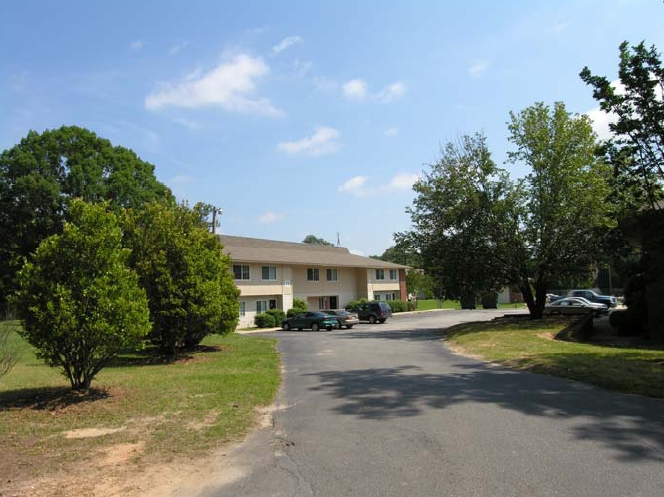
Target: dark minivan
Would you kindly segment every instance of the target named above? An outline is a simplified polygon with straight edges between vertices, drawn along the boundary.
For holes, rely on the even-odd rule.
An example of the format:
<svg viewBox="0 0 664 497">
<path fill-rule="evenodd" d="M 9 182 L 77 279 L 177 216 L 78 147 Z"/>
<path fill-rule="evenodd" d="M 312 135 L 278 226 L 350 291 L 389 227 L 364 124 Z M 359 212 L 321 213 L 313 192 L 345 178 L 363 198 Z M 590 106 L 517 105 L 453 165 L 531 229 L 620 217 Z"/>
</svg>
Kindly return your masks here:
<svg viewBox="0 0 664 497">
<path fill-rule="evenodd" d="M 346 309 L 357 313 L 360 321 L 368 321 L 373 324 L 377 322 L 384 323 L 388 318 L 392 316 L 392 308 L 385 302 L 366 302 L 358 305 L 350 309 Z"/>
</svg>

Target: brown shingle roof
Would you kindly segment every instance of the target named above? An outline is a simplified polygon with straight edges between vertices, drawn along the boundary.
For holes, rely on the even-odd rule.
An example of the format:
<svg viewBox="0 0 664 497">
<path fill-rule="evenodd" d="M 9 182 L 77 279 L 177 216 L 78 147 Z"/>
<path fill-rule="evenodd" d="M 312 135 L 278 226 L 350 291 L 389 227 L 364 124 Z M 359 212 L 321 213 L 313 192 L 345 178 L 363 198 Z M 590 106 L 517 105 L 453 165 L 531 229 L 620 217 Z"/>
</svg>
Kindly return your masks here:
<svg viewBox="0 0 664 497">
<path fill-rule="evenodd" d="M 222 235 L 216 235 L 224 247 L 224 251 L 235 261 L 242 262 L 269 263 L 299 265 L 306 265 L 340 267 L 389 268 L 396 269 L 409 267 L 402 265 L 352 254 L 347 248 L 260 239 Z"/>
</svg>

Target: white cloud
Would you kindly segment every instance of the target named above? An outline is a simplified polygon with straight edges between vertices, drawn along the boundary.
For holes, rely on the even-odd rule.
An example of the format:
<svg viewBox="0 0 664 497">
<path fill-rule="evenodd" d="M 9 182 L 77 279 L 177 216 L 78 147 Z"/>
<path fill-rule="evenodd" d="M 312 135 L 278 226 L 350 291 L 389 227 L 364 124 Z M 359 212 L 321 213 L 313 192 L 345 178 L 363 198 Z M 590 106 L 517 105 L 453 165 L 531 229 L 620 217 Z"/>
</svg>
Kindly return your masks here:
<svg viewBox="0 0 664 497">
<path fill-rule="evenodd" d="M 314 77 L 313 81 L 317 91 L 324 93 L 335 93 L 338 88 L 338 83 L 332 80 L 328 79 L 324 77 Z"/>
<path fill-rule="evenodd" d="M 481 76 L 488 68 L 489 64 L 489 62 L 485 60 L 483 60 L 476 63 L 470 67 L 469 72 L 472 77 L 477 78 Z"/>
<path fill-rule="evenodd" d="M 366 182 L 368 178 L 365 176 L 355 176 L 344 183 L 338 187 L 338 191 L 356 196 L 361 197 L 365 196 L 368 192 L 365 186 Z"/>
<path fill-rule="evenodd" d="M 179 53 L 182 49 L 186 48 L 188 44 L 188 42 L 178 42 L 170 47 L 169 52 L 171 55 L 175 55 Z"/>
<path fill-rule="evenodd" d="M 586 115 L 591 119 L 594 130 L 600 140 L 609 140 L 613 135 L 609 128 L 609 124 L 617 122 L 618 116 L 612 112 L 608 113 L 602 110 L 598 106 L 586 112 Z M 618 79 L 610 83 L 618 94 L 624 94 L 625 90 L 624 86 Z"/>
<path fill-rule="evenodd" d="M 373 194 L 394 192 L 410 190 L 415 182 L 419 180 L 419 175 L 408 173 L 399 173 L 394 176 L 388 184 L 384 184 L 373 188 L 368 185 L 369 177 L 360 175 L 353 177 L 338 187 L 338 192 L 349 194 L 358 197 L 365 197 Z"/>
<path fill-rule="evenodd" d="M 279 53 L 296 44 L 304 42 L 300 36 L 291 36 L 283 39 L 280 43 L 272 47 L 274 53 Z"/>
<path fill-rule="evenodd" d="M 137 41 L 133 41 L 130 45 L 130 49 L 133 51 L 138 51 L 142 49 L 144 45 L 142 41 L 140 40 L 135 40 Z"/>
<path fill-rule="evenodd" d="M 190 79 L 178 84 L 162 83 L 159 90 L 147 96 L 145 100 L 145 107 L 150 110 L 156 110 L 169 106 L 189 108 L 197 108 L 209 106 L 217 106 L 227 111 L 275 116 L 284 114 L 273 105 L 268 98 L 249 98 L 256 88 L 259 79 L 269 74 L 271 68 L 260 58 L 255 58 L 245 54 L 239 54 L 229 61 L 222 63 L 208 73 L 194 74 L 190 75 Z"/>
<path fill-rule="evenodd" d="M 175 123 L 183 126 L 190 129 L 198 129 L 203 128 L 201 124 L 195 121 L 181 118 L 177 117 L 173 117 L 169 119 Z"/>
<path fill-rule="evenodd" d="M 258 223 L 263 224 L 269 224 L 274 223 L 281 220 L 285 218 L 285 215 L 281 213 L 276 213 L 272 211 L 267 211 L 266 213 L 258 217 Z"/>
<path fill-rule="evenodd" d="M 192 176 L 184 175 L 176 175 L 168 180 L 168 184 L 176 186 L 181 185 L 193 183 L 196 179 Z"/>
<path fill-rule="evenodd" d="M 341 146 L 338 140 L 342 134 L 338 130 L 328 127 L 319 127 L 311 137 L 306 137 L 300 140 L 291 142 L 282 142 L 278 144 L 277 149 L 278 151 L 290 154 L 303 154 L 311 156 L 317 156 L 334 152 Z"/>
<path fill-rule="evenodd" d="M 360 79 L 354 79 L 349 81 L 343 85 L 343 92 L 346 98 L 353 100 L 363 100 L 367 95 L 367 87 L 366 82 Z"/>
<path fill-rule="evenodd" d="M 593 128 L 595 132 L 600 140 L 607 140 L 612 137 L 612 132 L 610 131 L 609 124 L 617 122 L 617 115 L 613 113 L 606 113 L 598 107 L 587 112 L 586 115 L 591 119 Z"/>
<path fill-rule="evenodd" d="M 400 131 L 398 127 L 391 127 L 384 131 L 384 135 L 387 136 L 394 136 L 398 135 Z"/>
<path fill-rule="evenodd" d="M 389 103 L 405 94 L 406 88 L 404 84 L 400 82 L 398 82 L 390 85 L 384 89 L 378 94 L 374 98 L 382 103 Z"/>
<path fill-rule="evenodd" d="M 351 100 L 361 101 L 368 99 L 382 103 L 389 103 L 405 94 L 406 90 L 405 84 L 401 82 L 396 82 L 386 87 L 378 93 L 374 94 L 369 93 L 367 87 L 367 82 L 361 79 L 357 78 L 347 82 L 343 86 L 343 92 L 345 97 Z"/>
<path fill-rule="evenodd" d="M 419 179 L 419 175 L 415 174 L 405 173 L 400 173 L 395 175 L 392 179 L 389 184 L 388 184 L 381 188 L 386 191 L 399 191 L 408 190 L 412 189 L 413 184 Z"/>
<path fill-rule="evenodd" d="M 293 64 L 294 74 L 295 77 L 300 78 L 304 77 L 310 70 L 313 65 L 312 61 L 305 61 L 295 60 Z"/>
</svg>

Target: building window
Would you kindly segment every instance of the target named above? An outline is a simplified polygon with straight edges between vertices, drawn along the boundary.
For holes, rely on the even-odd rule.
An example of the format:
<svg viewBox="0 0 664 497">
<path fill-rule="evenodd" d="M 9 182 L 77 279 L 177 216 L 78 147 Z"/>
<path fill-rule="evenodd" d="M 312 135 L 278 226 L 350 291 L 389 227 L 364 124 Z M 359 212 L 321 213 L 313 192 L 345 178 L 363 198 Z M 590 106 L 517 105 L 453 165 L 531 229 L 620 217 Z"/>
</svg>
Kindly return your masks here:
<svg viewBox="0 0 664 497">
<path fill-rule="evenodd" d="M 394 293 L 386 293 L 385 296 L 387 301 L 395 301 L 396 299 L 396 294 Z"/>
<path fill-rule="evenodd" d="M 397 278 L 397 270 L 393 269 L 391 269 L 389 275 L 390 273 L 390 280 L 396 280 Z"/>
<path fill-rule="evenodd" d="M 326 297 L 319 297 L 318 301 L 318 308 L 321 309 L 325 309 L 329 308 L 326 306 Z"/>
<path fill-rule="evenodd" d="M 277 279 L 277 268 L 274 266 L 262 266 L 262 280 L 268 280 L 273 281 Z"/>
<path fill-rule="evenodd" d="M 384 270 L 382 269 L 376 269 L 375 272 L 375 279 L 378 280 L 384 280 L 385 278 Z"/>
<path fill-rule="evenodd" d="M 267 305 L 267 301 L 257 301 L 256 304 L 256 312 L 260 314 L 266 312 L 268 309 Z"/>
<path fill-rule="evenodd" d="M 245 316 L 246 310 L 246 304 L 244 301 L 240 301 L 242 302 L 239 302 L 239 314 L 241 317 Z"/>
<path fill-rule="evenodd" d="M 380 301 L 380 294 L 376 293 L 374 295 L 374 300 L 379 301 Z"/>
<path fill-rule="evenodd" d="M 319 269 L 317 268 L 308 268 L 307 271 L 307 280 L 310 281 L 319 281 Z"/>
<path fill-rule="evenodd" d="M 328 269 L 326 270 L 327 276 L 327 281 L 331 282 L 335 282 L 338 281 L 338 270 L 336 269 Z"/>
<path fill-rule="evenodd" d="M 235 280 L 250 280 L 250 269 L 248 265 L 233 265 L 233 272 Z"/>
</svg>

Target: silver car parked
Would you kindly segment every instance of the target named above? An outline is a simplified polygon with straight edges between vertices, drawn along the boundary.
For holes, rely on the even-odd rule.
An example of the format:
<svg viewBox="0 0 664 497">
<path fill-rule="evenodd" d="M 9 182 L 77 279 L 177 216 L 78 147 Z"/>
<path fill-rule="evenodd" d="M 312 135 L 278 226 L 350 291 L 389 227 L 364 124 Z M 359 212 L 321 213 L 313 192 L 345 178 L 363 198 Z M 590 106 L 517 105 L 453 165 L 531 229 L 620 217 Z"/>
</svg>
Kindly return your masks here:
<svg viewBox="0 0 664 497">
<path fill-rule="evenodd" d="M 544 315 L 558 315 L 581 314 L 591 313 L 597 315 L 608 312 L 608 307 L 604 304 L 595 303 L 581 297 L 568 297 L 557 300 L 546 305 L 544 311 Z"/>
</svg>

